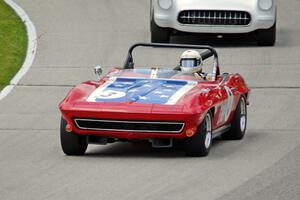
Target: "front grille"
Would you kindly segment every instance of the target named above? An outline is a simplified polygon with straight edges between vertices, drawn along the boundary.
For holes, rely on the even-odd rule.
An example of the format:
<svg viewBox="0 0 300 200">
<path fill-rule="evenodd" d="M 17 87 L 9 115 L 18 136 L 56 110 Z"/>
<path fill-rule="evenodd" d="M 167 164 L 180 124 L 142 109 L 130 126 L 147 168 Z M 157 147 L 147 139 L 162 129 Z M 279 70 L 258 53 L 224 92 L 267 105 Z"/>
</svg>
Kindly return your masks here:
<svg viewBox="0 0 300 200">
<path fill-rule="evenodd" d="M 183 130 L 184 126 L 184 122 L 175 122 L 153 121 L 131 121 L 115 120 L 89 119 L 75 118 L 74 121 L 76 125 L 79 129 L 86 130 L 94 130 L 115 131 L 124 131 L 137 132 L 170 133 L 179 133 Z"/>
<path fill-rule="evenodd" d="M 246 25 L 250 24 L 251 20 L 251 16 L 248 12 L 242 11 L 235 11 L 213 10 L 184 10 L 179 13 L 178 18 L 179 23 L 183 24 L 200 25 Z"/>
</svg>

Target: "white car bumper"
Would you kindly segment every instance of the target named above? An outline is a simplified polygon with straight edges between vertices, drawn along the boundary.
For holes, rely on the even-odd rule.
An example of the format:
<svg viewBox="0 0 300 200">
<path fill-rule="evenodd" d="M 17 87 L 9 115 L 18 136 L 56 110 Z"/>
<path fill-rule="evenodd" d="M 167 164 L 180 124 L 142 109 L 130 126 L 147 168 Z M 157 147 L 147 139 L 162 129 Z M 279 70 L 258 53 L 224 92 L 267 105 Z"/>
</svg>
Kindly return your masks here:
<svg viewBox="0 0 300 200">
<path fill-rule="evenodd" d="M 153 17 L 156 24 L 161 27 L 166 28 L 171 28 L 180 31 L 184 32 L 199 33 L 247 33 L 252 32 L 259 29 L 267 29 L 274 25 L 276 18 L 276 9 L 275 4 L 269 11 L 264 11 L 259 8 L 256 0 L 250 0 L 246 3 L 241 1 L 231 1 L 235 3 L 231 3 L 227 2 L 224 6 L 224 0 L 222 4 L 210 3 L 202 3 L 206 1 L 201 1 L 201 5 L 196 4 L 200 1 L 187 0 L 184 4 L 179 1 L 173 1 L 173 5 L 170 9 L 166 10 L 161 9 L 155 1 L 153 5 Z M 250 23 L 246 25 L 220 25 L 186 24 L 180 23 L 178 20 L 179 13 L 184 10 L 212 10 L 233 11 L 231 10 L 240 11 L 245 11 L 249 13 L 251 17 Z M 193 3 L 191 2 L 195 2 L 190 7 L 189 3 Z"/>
</svg>

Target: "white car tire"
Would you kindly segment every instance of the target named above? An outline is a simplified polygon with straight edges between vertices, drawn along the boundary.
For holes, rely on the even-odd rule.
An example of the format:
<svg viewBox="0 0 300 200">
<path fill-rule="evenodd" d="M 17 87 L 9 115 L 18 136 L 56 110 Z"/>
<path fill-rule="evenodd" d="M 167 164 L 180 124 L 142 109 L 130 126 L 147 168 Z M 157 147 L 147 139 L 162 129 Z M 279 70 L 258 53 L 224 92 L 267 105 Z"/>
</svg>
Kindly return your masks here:
<svg viewBox="0 0 300 200">
<path fill-rule="evenodd" d="M 259 46 L 274 46 L 276 41 L 276 20 L 274 24 L 272 27 L 268 29 L 264 29 L 258 30 L 257 41 Z"/>
<path fill-rule="evenodd" d="M 160 27 L 155 23 L 153 19 L 152 19 L 150 23 L 151 25 L 151 42 L 154 43 L 169 43 L 170 39 L 170 30 L 168 28 L 164 28 Z"/>
</svg>

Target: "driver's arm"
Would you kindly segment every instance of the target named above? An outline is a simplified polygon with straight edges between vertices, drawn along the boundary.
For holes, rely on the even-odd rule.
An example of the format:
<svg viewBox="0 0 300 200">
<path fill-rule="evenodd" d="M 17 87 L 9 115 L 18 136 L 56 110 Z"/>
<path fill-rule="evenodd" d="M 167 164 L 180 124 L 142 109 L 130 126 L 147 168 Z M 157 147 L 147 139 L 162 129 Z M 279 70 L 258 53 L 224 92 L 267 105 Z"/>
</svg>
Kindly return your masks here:
<svg viewBox="0 0 300 200">
<path fill-rule="evenodd" d="M 181 71 L 180 66 L 179 64 L 178 66 L 177 66 L 172 70 Z"/>
<path fill-rule="evenodd" d="M 197 73 L 198 72 L 194 73 L 194 75 L 197 79 L 201 79 L 205 80 L 210 81 L 212 80 L 212 76 L 211 73 L 207 73 L 203 72 Z"/>
<path fill-rule="evenodd" d="M 201 79 L 206 80 L 206 77 L 207 73 L 202 72 L 198 73 L 200 72 L 195 72 L 194 75 L 196 78 L 200 80 Z"/>
</svg>

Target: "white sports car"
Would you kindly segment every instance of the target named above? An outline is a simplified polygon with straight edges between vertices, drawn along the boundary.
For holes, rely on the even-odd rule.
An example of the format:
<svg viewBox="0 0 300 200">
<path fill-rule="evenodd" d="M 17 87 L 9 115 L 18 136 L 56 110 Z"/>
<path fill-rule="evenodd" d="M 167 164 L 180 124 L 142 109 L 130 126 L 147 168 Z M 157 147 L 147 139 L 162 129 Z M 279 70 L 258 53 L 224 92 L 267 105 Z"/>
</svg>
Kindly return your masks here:
<svg viewBox="0 0 300 200">
<path fill-rule="evenodd" d="M 182 32 L 187 33 L 211 33 L 222 36 L 222 34 L 256 33 L 258 45 L 272 46 L 275 44 L 276 36 L 276 6 L 274 0 L 151 0 L 150 12 L 151 22 L 151 42 L 168 43 L 170 39 L 170 35 Z"/>
</svg>

